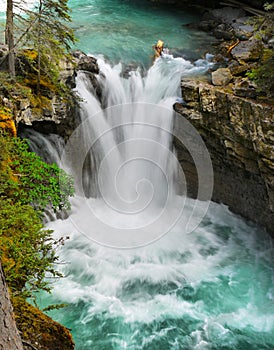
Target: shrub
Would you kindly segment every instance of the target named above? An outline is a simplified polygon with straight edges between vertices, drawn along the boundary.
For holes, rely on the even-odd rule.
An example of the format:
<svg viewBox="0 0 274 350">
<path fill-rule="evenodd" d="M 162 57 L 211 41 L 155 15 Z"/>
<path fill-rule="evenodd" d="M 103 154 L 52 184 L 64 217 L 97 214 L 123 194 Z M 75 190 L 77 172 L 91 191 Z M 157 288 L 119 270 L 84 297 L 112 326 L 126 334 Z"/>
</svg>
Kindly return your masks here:
<svg viewBox="0 0 274 350">
<path fill-rule="evenodd" d="M 265 49 L 263 55 L 260 65 L 256 68 L 252 69 L 251 71 L 247 73 L 247 76 L 256 83 L 258 92 L 265 95 L 265 96 L 269 98 L 273 97 L 274 86 L 274 82 L 272 76 L 273 76 L 274 68 L 274 54 L 273 50 Z"/>
<path fill-rule="evenodd" d="M 11 199 L 0 198 L 0 255 L 7 282 L 14 295 L 18 294 L 25 297 L 30 297 L 35 292 L 41 290 L 50 291 L 49 281 L 45 279 L 46 274 L 52 277 L 59 277 L 62 275 L 54 269 L 54 264 L 58 258 L 55 253 L 55 247 L 63 241 L 55 241 L 51 236 L 52 231 L 48 230 L 42 230 L 43 226 L 37 212 L 29 205 L 23 205 L 19 202 L 13 203 Z"/>
<path fill-rule="evenodd" d="M 57 246 L 64 243 L 64 239 L 54 240 L 51 236 L 52 231 L 43 229 L 42 218 L 42 211 L 49 206 L 55 210 L 66 209 L 70 208 L 69 197 L 74 193 L 72 178 L 54 164 L 45 164 L 35 153 L 28 151 L 28 145 L 26 141 L 0 133 L 0 252 L 0 256 L 8 284 L 13 293 L 25 297 L 34 297 L 34 292 L 41 290 L 50 291 L 51 287 L 46 276 L 61 277 L 60 273 L 55 270 L 54 266 L 58 258 L 55 252 Z"/>
<path fill-rule="evenodd" d="M 34 153 L 29 151 L 27 141 L 19 138 L 0 135 L 0 147 L 1 151 L 0 158 L 0 196 L 11 198 L 13 202 L 19 202 L 22 204 L 30 204 L 39 211 L 43 211 L 47 206 L 51 206 L 55 211 L 70 208 L 69 196 L 73 196 L 74 190 L 72 177 L 68 175 L 62 170 L 58 168 L 56 164 L 48 164 L 41 160 L 41 158 Z"/>
</svg>

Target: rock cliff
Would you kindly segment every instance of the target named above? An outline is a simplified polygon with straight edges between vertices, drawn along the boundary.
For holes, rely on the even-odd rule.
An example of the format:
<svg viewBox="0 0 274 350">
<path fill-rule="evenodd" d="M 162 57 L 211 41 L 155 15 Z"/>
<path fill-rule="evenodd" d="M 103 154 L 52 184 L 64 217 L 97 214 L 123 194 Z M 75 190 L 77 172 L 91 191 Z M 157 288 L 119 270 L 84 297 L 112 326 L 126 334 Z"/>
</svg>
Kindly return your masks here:
<svg viewBox="0 0 274 350">
<path fill-rule="evenodd" d="M 273 46 L 273 11 L 262 17 L 246 17 L 244 10 L 226 7 L 220 9 L 210 10 L 206 12 L 198 26 L 202 29 L 212 32 L 220 41 L 214 57 L 216 64 L 208 79 L 187 81 L 182 80 L 182 93 L 183 103 L 176 103 L 174 107 L 178 113 L 175 123 L 175 128 L 179 126 L 182 115 L 191 122 L 201 135 L 209 151 L 212 160 L 214 173 L 214 187 L 212 200 L 226 204 L 233 211 L 265 228 L 274 235 L 274 128 L 273 105 L 273 80 L 271 76 L 274 61 Z M 178 151 L 178 156 L 187 177 L 188 193 L 195 198 L 197 190 L 197 181 L 196 170 L 191 158 L 182 144 L 175 140 L 175 145 Z"/>
<path fill-rule="evenodd" d="M 244 97 L 235 96 L 230 88 L 217 87 L 205 82 L 182 80 L 182 96 L 185 104 L 175 103 L 174 108 L 178 112 L 175 122 L 175 129 L 179 122 L 179 118 L 184 117 L 192 123 L 201 135 L 210 153 L 214 171 L 214 188 L 212 200 L 226 204 L 233 211 L 258 224 L 273 233 L 274 213 L 274 130 L 273 107 Z M 195 197 L 197 185 L 195 166 L 181 143 L 175 140 L 178 156 L 186 175 L 190 194 Z"/>
<path fill-rule="evenodd" d="M 67 139 L 77 126 L 76 110 L 77 102 L 77 98 L 72 92 L 70 98 L 59 95 L 54 92 L 54 87 L 44 84 L 40 95 L 35 94 L 36 81 L 31 79 L 32 75 L 24 73 L 26 76 L 24 80 L 11 85 L 6 85 L 0 86 L 0 127 L 10 131 L 11 135 L 16 135 L 18 129 L 27 127 L 31 127 L 39 132 L 46 133 L 56 133 Z M 75 87 L 75 79 L 78 70 L 84 70 L 90 74 L 90 78 L 94 86 L 96 82 L 94 75 L 100 72 L 95 58 L 87 55 L 79 51 L 72 52 L 73 58 L 73 63 L 65 59 L 61 62 L 60 80 L 71 90 Z M 22 60 L 24 63 L 24 69 L 27 73 L 30 69 L 24 55 L 30 55 L 31 50 L 26 49 L 18 60 L 20 53 L 18 53 L 17 61 L 22 65 Z M 0 58 L 5 56 L 7 47 L 3 44 L 0 48 Z M 6 66 L 1 69 L 5 72 Z M 20 76 L 20 70 L 18 67 L 18 73 Z M 96 92 L 100 95 L 100 90 Z"/>
</svg>

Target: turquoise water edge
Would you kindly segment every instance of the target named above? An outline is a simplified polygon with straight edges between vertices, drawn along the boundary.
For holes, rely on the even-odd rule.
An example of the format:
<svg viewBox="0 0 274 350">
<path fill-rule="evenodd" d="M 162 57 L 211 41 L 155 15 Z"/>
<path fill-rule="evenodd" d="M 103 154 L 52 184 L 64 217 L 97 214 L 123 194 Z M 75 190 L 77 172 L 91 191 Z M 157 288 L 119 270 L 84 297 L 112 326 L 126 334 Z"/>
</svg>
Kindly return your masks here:
<svg viewBox="0 0 274 350">
<path fill-rule="evenodd" d="M 55 230 L 56 237 L 70 235 L 70 239 L 58 253 L 61 261 L 60 268 L 65 277 L 54 283 L 54 289 L 51 295 L 41 294 L 38 299 L 41 307 L 56 303 L 65 303 L 69 306 L 59 310 L 51 311 L 49 315 L 70 329 L 76 344 L 76 350 L 194 350 L 274 350 L 274 331 L 273 242 L 268 234 L 233 214 L 223 205 L 211 203 L 208 211 L 199 227 L 189 234 L 185 232 L 179 222 L 169 234 L 155 243 L 142 248 L 127 250 L 112 249 L 95 244 L 82 235 L 71 231 L 72 227 L 68 222 L 49 223 L 48 227 Z M 164 40 L 174 57 L 182 57 L 193 60 L 204 57 L 214 39 L 205 34 L 194 30 L 184 25 L 199 21 L 199 13 L 189 9 L 176 9 L 171 6 L 158 6 L 143 0 L 69 0 L 69 5 L 72 10 L 72 26 L 78 39 L 75 48 L 102 58 L 113 65 L 121 62 L 131 67 L 148 69 L 152 64 L 152 45 L 159 39 Z M 0 12 L 0 22 L 5 18 Z"/>
</svg>

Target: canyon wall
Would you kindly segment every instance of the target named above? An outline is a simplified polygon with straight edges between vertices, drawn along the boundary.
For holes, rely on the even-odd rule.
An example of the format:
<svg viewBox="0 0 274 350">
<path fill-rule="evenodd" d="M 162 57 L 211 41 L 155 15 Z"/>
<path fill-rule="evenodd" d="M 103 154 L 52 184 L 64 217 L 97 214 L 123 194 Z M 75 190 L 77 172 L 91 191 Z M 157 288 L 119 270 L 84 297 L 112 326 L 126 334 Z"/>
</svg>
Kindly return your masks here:
<svg viewBox="0 0 274 350">
<path fill-rule="evenodd" d="M 274 212 L 274 127 L 273 109 L 271 105 L 257 102 L 243 97 L 235 96 L 229 88 L 218 87 L 206 82 L 182 80 L 182 90 L 183 104 L 177 103 L 173 106 L 178 113 L 175 120 L 175 128 L 179 127 L 180 118 L 184 117 L 191 122 L 201 135 L 207 147 L 211 157 L 214 171 L 214 188 L 212 200 L 226 204 L 233 211 L 265 228 L 273 234 Z M 187 178 L 189 194 L 195 197 L 197 186 L 196 170 L 192 160 L 185 148 L 179 141 L 175 140 L 175 146 L 178 153 L 178 157 Z"/>
</svg>

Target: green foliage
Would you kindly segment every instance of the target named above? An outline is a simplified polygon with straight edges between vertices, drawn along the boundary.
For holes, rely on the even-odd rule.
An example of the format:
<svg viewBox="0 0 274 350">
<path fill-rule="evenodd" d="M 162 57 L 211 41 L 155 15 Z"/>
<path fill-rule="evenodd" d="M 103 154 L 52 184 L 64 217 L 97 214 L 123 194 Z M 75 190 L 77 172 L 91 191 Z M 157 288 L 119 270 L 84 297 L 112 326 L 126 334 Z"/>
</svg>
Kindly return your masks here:
<svg viewBox="0 0 274 350">
<path fill-rule="evenodd" d="M 17 44 L 24 48 L 29 47 L 37 55 L 27 56 L 28 64 L 31 68 L 32 72 L 36 74 L 36 81 L 37 89 L 36 93 L 40 94 L 40 83 L 41 77 L 49 84 L 55 85 L 58 93 L 67 95 L 70 92 L 60 80 L 59 71 L 60 73 L 60 61 L 65 59 L 72 62 L 72 57 L 70 54 L 71 45 L 76 41 L 72 28 L 67 24 L 71 21 L 70 16 L 70 10 L 67 4 L 67 0 L 38 0 L 36 6 L 31 10 L 25 11 L 24 15 L 16 15 L 17 35 L 18 39 Z"/>
<path fill-rule="evenodd" d="M 62 242 L 57 242 L 51 238 L 51 231 L 47 230 L 42 230 L 41 220 L 36 211 L 29 205 L 23 205 L 19 202 L 13 203 L 11 199 L 0 198 L 0 255 L 7 282 L 14 295 L 18 294 L 25 297 L 29 297 L 41 289 L 46 291 L 50 291 L 49 281 L 45 279 L 46 275 L 54 277 L 62 277 L 54 268 L 54 264 L 58 258 L 55 253 L 56 246 Z"/>
<path fill-rule="evenodd" d="M 58 278 L 62 275 L 55 270 L 54 266 L 58 258 L 55 253 L 56 247 L 64 243 L 64 239 L 54 240 L 51 236 L 52 231 L 43 229 L 41 211 L 50 205 L 54 210 L 70 208 L 68 197 L 73 194 L 73 186 L 72 179 L 55 165 L 46 164 L 33 152 L 28 151 L 28 145 L 26 141 L 0 133 L 0 252 L 0 256 L 8 284 L 14 294 L 26 297 L 34 297 L 35 292 L 41 290 L 50 291 L 51 287 L 46 277 Z"/>
<path fill-rule="evenodd" d="M 267 11 L 270 11 L 274 9 L 274 3 L 269 4 L 267 1 L 263 6 L 265 7 L 263 8 Z"/>
<path fill-rule="evenodd" d="M 273 80 L 274 68 L 274 53 L 273 48 L 267 47 L 267 43 L 273 36 L 274 32 L 274 28 L 273 24 L 274 18 L 273 8 L 274 4 L 265 3 L 264 7 L 267 12 L 266 12 L 265 16 L 255 16 L 250 19 L 249 22 L 251 24 L 255 27 L 256 31 L 255 37 L 262 42 L 265 43 L 261 59 L 257 66 L 247 73 L 247 76 L 256 83 L 258 91 L 261 97 L 266 98 L 271 101 L 273 98 L 274 84 Z"/>
<path fill-rule="evenodd" d="M 25 85 L 18 83 L 19 82 L 14 83 L 11 78 L 10 78 L 8 73 L 4 72 L 0 72 L 0 94 L 8 98 L 12 102 L 16 100 L 16 97 L 20 96 L 21 99 L 27 98 L 31 98 L 32 94 L 31 93 L 31 89 Z"/>
<path fill-rule="evenodd" d="M 27 142 L 18 138 L 10 138 L 6 136 L 0 135 L 0 147 L 1 151 L 0 158 L 0 196 L 4 196 L 10 198 L 15 202 L 19 202 L 22 204 L 30 204 L 39 211 L 43 211 L 47 206 L 51 206 L 55 210 L 70 209 L 70 203 L 68 198 L 73 195 L 74 191 L 72 178 L 54 164 L 48 164 L 44 162 L 34 152 L 29 152 Z"/>
<path fill-rule="evenodd" d="M 251 71 L 247 73 L 247 76 L 256 83 L 258 92 L 268 98 L 272 98 L 273 97 L 274 85 L 273 77 L 274 71 L 274 54 L 273 50 L 265 49 L 263 55 L 260 65 L 259 64 L 257 68 L 252 69 Z"/>
</svg>

